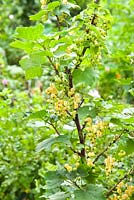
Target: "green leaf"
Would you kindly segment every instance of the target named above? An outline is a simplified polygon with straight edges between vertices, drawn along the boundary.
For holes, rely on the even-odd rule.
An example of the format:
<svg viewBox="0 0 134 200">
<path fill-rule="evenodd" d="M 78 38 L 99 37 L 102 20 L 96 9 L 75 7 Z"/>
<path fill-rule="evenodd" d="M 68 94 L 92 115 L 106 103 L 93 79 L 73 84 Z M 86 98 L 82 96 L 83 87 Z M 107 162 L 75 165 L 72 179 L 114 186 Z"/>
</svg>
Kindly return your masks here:
<svg viewBox="0 0 134 200">
<path fill-rule="evenodd" d="M 122 119 L 123 122 L 131 124 L 134 124 L 134 117 L 129 117 Z"/>
<path fill-rule="evenodd" d="M 36 151 L 39 152 L 43 150 L 46 150 L 51 148 L 51 145 L 55 143 L 56 139 L 57 138 L 49 138 L 45 140 L 44 140 L 37 145 Z"/>
<path fill-rule="evenodd" d="M 64 192 L 58 192 L 54 194 L 50 196 L 49 195 L 49 200 L 66 200 L 67 198 L 68 196 L 69 198 L 69 194 L 67 194 Z"/>
<path fill-rule="evenodd" d="M 39 25 L 28 27 L 20 27 L 16 28 L 16 32 L 15 34 L 16 38 L 25 39 L 30 41 L 34 41 L 40 39 L 43 34 L 44 28 L 45 27 L 41 24 L 37 24 Z"/>
<path fill-rule="evenodd" d="M 80 84 L 78 83 L 82 83 L 86 85 L 86 86 L 90 85 L 90 86 L 94 83 L 95 79 L 95 71 L 94 71 L 91 69 L 87 68 L 83 71 L 79 69 L 74 70 L 73 75 L 73 81 L 75 85 Z"/>
<path fill-rule="evenodd" d="M 9 45 L 12 47 L 18 48 L 23 50 L 27 52 L 28 53 L 30 53 L 32 50 L 34 44 L 31 42 L 27 42 L 29 41 L 25 42 L 18 40 L 17 40 L 13 42 Z"/>
<path fill-rule="evenodd" d="M 40 52 L 39 53 L 35 53 L 30 55 L 30 57 L 26 57 L 21 59 L 20 64 L 24 70 L 25 71 L 26 79 L 31 79 L 36 77 L 40 77 L 42 75 L 43 71 L 42 66 L 41 68 L 41 64 L 45 62 L 45 59 Z"/>
<path fill-rule="evenodd" d="M 134 88 L 133 88 L 129 90 L 129 92 L 133 97 L 134 95 Z"/>
<path fill-rule="evenodd" d="M 39 52 L 33 53 L 30 55 L 30 59 L 33 64 L 36 65 L 40 65 L 44 63 L 45 63 L 46 59 L 44 55 L 44 50 L 43 52 Z"/>
<path fill-rule="evenodd" d="M 65 5 L 64 7 L 63 5 L 59 11 L 59 14 L 66 13 L 68 15 L 70 15 L 70 11 L 68 7 L 68 6 Z"/>
<path fill-rule="evenodd" d="M 37 13 L 38 14 L 32 15 L 30 16 L 30 20 L 37 21 L 41 19 L 46 13 L 46 10 L 42 10 Z"/>
<path fill-rule="evenodd" d="M 126 143 L 125 148 L 126 149 L 124 149 L 127 155 L 134 153 L 134 139 L 131 139 L 129 138 Z"/>
<path fill-rule="evenodd" d="M 36 77 L 40 77 L 42 75 L 43 71 L 41 67 L 39 66 L 35 66 L 33 67 L 32 67 L 28 69 L 25 71 L 25 75 L 27 80 L 32 79 Z"/>
<path fill-rule="evenodd" d="M 106 200 L 106 197 L 105 199 L 103 192 L 104 194 L 104 190 L 101 186 L 97 185 L 91 184 L 85 189 L 87 190 L 78 190 L 74 192 L 75 196 L 74 200 L 83 200 L 81 199 L 88 200 Z"/>
<path fill-rule="evenodd" d="M 89 117 L 94 118 L 96 117 L 97 113 L 97 108 L 94 107 L 90 109 L 89 112 Z"/>
<path fill-rule="evenodd" d="M 89 106 L 82 106 L 84 107 L 80 107 L 78 111 L 79 116 L 81 120 L 85 119 L 89 114 Z"/>
<path fill-rule="evenodd" d="M 60 3 L 59 1 L 56 1 L 48 4 L 48 8 L 46 8 L 50 11 L 54 11 L 56 7 L 57 7 L 61 4 Z"/>
<path fill-rule="evenodd" d="M 23 69 L 25 70 L 31 67 L 35 66 L 39 66 L 44 63 L 45 63 L 46 59 L 44 56 L 44 52 L 38 52 L 34 53 L 30 54 L 31 55 L 27 57 L 23 57 L 20 61 L 21 62 L 19 62 Z"/>
<path fill-rule="evenodd" d="M 87 117 L 95 118 L 97 114 L 97 108 L 93 107 L 93 108 L 88 107 L 90 106 L 82 106 L 84 107 L 80 107 L 78 111 L 78 113 L 80 117 L 81 120 L 83 120 Z"/>
<path fill-rule="evenodd" d="M 23 57 L 20 61 L 19 63 L 24 70 L 29 69 L 27 68 L 33 67 L 34 64 L 29 57 Z"/>
<path fill-rule="evenodd" d="M 55 57 L 59 58 L 64 56 L 67 55 L 66 51 L 67 47 L 67 44 L 63 43 L 58 43 L 60 44 L 56 44 L 54 48 L 50 49 L 53 51 Z"/>
<path fill-rule="evenodd" d="M 70 145 L 68 144 L 72 144 L 70 142 L 70 137 L 67 135 L 61 135 L 57 137 L 57 143 L 61 143 L 62 145 L 62 143 Z"/>
<path fill-rule="evenodd" d="M 45 122 L 44 122 L 40 120 L 36 120 L 36 121 L 33 120 L 29 122 L 28 121 L 27 126 L 30 127 L 35 128 L 46 127 L 46 126 Z"/>
<path fill-rule="evenodd" d="M 69 8 L 76 9 L 81 9 L 80 6 L 69 2 L 68 1 L 67 5 L 68 8 L 71 9 Z"/>
<path fill-rule="evenodd" d="M 44 140 L 37 145 L 36 151 L 39 152 L 43 150 L 49 150 L 53 144 L 60 143 L 65 145 L 66 144 L 70 144 L 70 141 L 68 136 L 66 135 L 61 135 L 56 137 L 45 139 L 47 140 Z"/>
<path fill-rule="evenodd" d="M 121 119 L 117 118 L 114 118 L 114 117 L 110 119 L 110 122 L 114 124 L 121 125 Z"/>
<path fill-rule="evenodd" d="M 30 119 L 43 119 L 44 121 L 45 116 L 46 118 L 47 112 L 45 110 L 41 110 L 39 111 L 38 111 L 34 113 L 30 114 L 31 115 L 27 118 Z"/>
<path fill-rule="evenodd" d="M 84 163 L 85 164 L 80 164 L 77 170 L 77 171 L 80 175 L 82 177 L 88 177 L 89 173 L 88 175 L 88 172 L 90 168 Z"/>
<path fill-rule="evenodd" d="M 62 173 L 62 171 L 47 171 L 49 172 L 45 173 L 45 178 L 46 182 L 45 189 L 52 191 L 53 189 L 58 188 L 59 188 L 64 181 L 64 175 L 60 173 Z M 51 193 L 52 195 L 52 192 Z"/>
</svg>

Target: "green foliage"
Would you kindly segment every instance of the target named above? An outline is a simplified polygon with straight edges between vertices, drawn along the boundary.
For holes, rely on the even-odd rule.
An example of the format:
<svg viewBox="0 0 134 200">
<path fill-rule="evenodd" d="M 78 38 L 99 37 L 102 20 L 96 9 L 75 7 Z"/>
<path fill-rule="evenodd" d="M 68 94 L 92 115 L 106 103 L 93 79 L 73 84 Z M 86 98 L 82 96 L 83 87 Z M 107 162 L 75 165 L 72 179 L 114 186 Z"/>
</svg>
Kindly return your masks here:
<svg viewBox="0 0 134 200">
<path fill-rule="evenodd" d="M 132 45 L 133 37 L 129 42 L 129 34 L 132 34 L 132 29 L 126 24 L 131 22 L 133 18 L 131 6 L 133 5 L 132 1 L 122 4 L 122 1 L 91 1 L 86 5 L 72 1 L 60 0 L 62 1 L 41 1 L 41 11 L 30 16 L 33 23 L 32 26 L 17 27 L 14 36 L 14 40 L 9 46 L 20 49 L 23 55 L 19 62 L 19 66 L 7 66 L 5 58 L 4 51 L 0 52 L 1 85 L 0 100 L 0 115 L 1 119 L 0 124 L 0 182 L 1 186 L 0 191 L 0 198 L 7 200 L 22 200 L 26 199 L 31 200 L 45 199 L 50 200 L 80 200 L 84 198 L 86 200 L 106 200 L 123 199 L 125 195 L 128 200 L 133 198 L 134 188 L 134 182 L 133 178 L 134 170 L 133 152 L 134 138 L 133 128 L 134 126 L 134 110 L 128 99 L 128 94 L 133 99 L 133 49 Z M 126 18 L 125 13 L 128 12 L 132 14 Z M 130 30 L 126 31 L 127 26 Z"/>
<path fill-rule="evenodd" d="M 27 26 L 32 24 L 33 23 L 29 21 L 29 15 L 31 15 L 35 13 L 39 8 L 39 0 L 30 0 L 32 1 L 24 0 L 19 0 L 21 1 L 16 0 L 12 1 L 13 0 L 5 0 L 7 1 L 1 0 L 0 3 L 0 25 L 1 23 L 0 30 L 0 45 L 4 50 L 6 53 L 6 58 L 8 62 L 8 64 L 17 64 L 22 54 L 20 51 L 14 51 L 14 49 L 9 46 L 9 44 L 13 39 L 13 35 L 16 27 L 19 26 Z"/>
<path fill-rule="evenodd" d="M 100 88 L 100 93 L 102 90 L 102 96 L 103 94 L 104 98 L 109 98 L 110 95 L 114 98 L 118 97 L 118 99 L 120 99 L 125 96 L 128 102 L 132 104 L 133 104 L 134 100 L 130 92 L 129 91 L 130 88 L 133 88 L 134 71 L 133 70 L 133 53 L 132 48 L 133 50 L 132 39 L 133 28 L 131 25 L 133 22 L 134 15 L 132 11 L 133 2 L 131 1 L 126 2 L 121 0 L 113 1 L 110 0 L 108 6 L 111 12 L 113 17 L 112 28 L 109 32 L 108 36 L 107 45 L 109 51 L 109 55 L 104 64 L 105 68 L 105 73 L 102 74 Z M 108 79 L 110 80 L 107 84 L 106 80 Z M 105 85 L 107 87 L 102 87 Z"/>
<path fill-rule="evenodd" d="M 79 190 L 75 192 L 75 198 L 73 199 L 78 200 L 80 200 L 84 198 L 86 200 L 88 200 L 90 198 L 92 200 L 105 200 L 106 198 L 104 197 L 102 188 L 98 186 L 94 185 L 92 185 L 90 184 L 86 190 L 82 191 Z"/>
<path fill-rule="evenodd" d="M 83 71 L 79 69 L 74 70 L 73 75 L 73 79 L 74 85 L 81 84 L 85 84 L 83 85 L 87 86 L 91 85 L 92 86 L 95 80 L 95 71 L 91 70 L 93 69 L 87 68 Z"/>
</svg>

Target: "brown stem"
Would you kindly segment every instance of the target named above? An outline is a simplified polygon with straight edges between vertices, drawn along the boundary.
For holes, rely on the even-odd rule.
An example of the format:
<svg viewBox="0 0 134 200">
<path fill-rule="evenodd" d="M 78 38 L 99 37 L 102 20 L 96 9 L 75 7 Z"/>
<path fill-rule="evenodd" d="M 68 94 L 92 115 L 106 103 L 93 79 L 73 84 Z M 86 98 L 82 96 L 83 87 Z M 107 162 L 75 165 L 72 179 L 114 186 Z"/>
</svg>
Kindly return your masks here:
<svg viewBox="0 0 134 200">
<path fill-rule="evenodd" d="M 79 138 L 80 144 L 84 145 L 85 143 L 84 137 L 82 131 L 82 129 L 80 123 L 78 114 L 77 113 L 74 120 L 77 128 Z M 85 157 L 85 148 L 83 147 L 80 154 L 82 156 L 80 157 Z"/>
<path fill-rule="evenodd" d="M 81 153 L 77 151 L 75 151 L 71 146 L 70 148 L 72 151 L 80 156 L 81 156 Z"/>
<path fill-rule="evenodd" d="M 71 69 L 70 70 L 67 66 L 65 69 L 65 72 L 68 76 L 68 81 L 69 89 L 73 88 L 73 80 L 72 76 Z"/>
<path fill-rule="evenodd" d="M 82 131 L 85 129 L 87 122 L 84 122 L 82 126 Z M 84 133 L 84 140 L 86 140 L 86 133 Z"/>
<path fill-rule="evenodd" d="M 96 9 L 95 7 L 94 12 L 91 22 L 92 25 L 96 26 L 97 23 L 95 21 L 97 17 L 97 14 L 95 13 Z M 99 2 L 99 0 L 95 0 L 95 3 L 98 4 Z"/>
<path fill-rule="evenodd" d="M 59 137 L 61 135 L 57 128 L 56 127 L 52 122 L 48 122 L 49 125 L 51 125 L 58 135 Z M 77 150 L 76 152 L 72 147 L 69 147 L 72 151 L 80 156 L 81 156 L 81 152 L 80 154 Z"/>
<path fill-rule="evenodd" d="M 96 12 L 95 14 L 96 9 L 95 7 L 93 17 L 91 21 L 91 24 L 95 26 L 96 26 L 96 22 L 95 21 L 97 17 Z M 94 3 L 99 4 L 100 0 L 95 0 Z"/>
<path fill-rule="evenodd" d="M 96 26 L 96 22 L 95 21 L 97 17 L 97 16 L 94 12 L 93 17 L 91 21 L 91 24 L 95 26 Z"/>
<path fill-rule="evenodd" d="M 121 135 L 116 136 L 114 140 L 108 144 L 108 146 L 101 152 L 100 152 L 93 162 L 93 164 L 98 161 L 98 160 L 109 148 L 110 147 L 117 141 L 119 140 L 123 133 L 119 134 Z"/>
<path fill-rule="evenodd" d="M 47 57 L 49 61 L 53 67 L 55 71 L 56 75 L 58 75 L 60 78 L 59 72 L 56 68 L 56 67 L 51 58 L 49 57 L 51 56 L 47 56 Z"/>
<path fill-rule="evenodd" d="M 58 30 L 61 31 L 61 26 L 60 21 L 58 15 L 56 15 L 57 21 Z"/>
<path fill-rule="evenodd" d="M 82 63 L 82 58 L 83 58 L 85 53 L 88 48 L 91 48 L 89 47 L 84 47 L 81 54 L 79 55 L 79 59 L 75 67 L 75 69 L 78 69 L 79 68 L 81 63 Z M 92 25 L 96 26 L 96 22 L 95 21 L 97 17 L 97 15 L 95 13 L 96 8 L 95 7 L 94 12 L 91 22 Z M 94 3 L 99 4 L 100 0 L 95 0 Z M 89 29 L 85 31 L 87 32 L 87 35 L 89 33 Z"/>
<path fill-rule="evenodd" d="M 85 140 L 83 135 L 82 128 L 80 124 L 80 122 L 79 117 L 77 112 L 74 119 L 74 123 L 75 122 L 77 129 L 79 138 L 80 144 L 84 145 L 85 144 Z M 73 88 L 73 83 L 72 74 L 70 69 L 66 69 L 68 70 L 68 74 L 69 78 L 68 76 L 69 83 L 69 87 L 70 89 Z M 84 146 L 79 154 L 81 157 L 82 158 L 83 157 L 84 159 L 85 155 L 85 148 Z M 83 98 L 77 110 L 76 111 L 78 110 L 84 101 Z"/>
<path fill-rule="evenodd" d="M 83 97 L 77 109 L 78 110 L 84 102 L 84 101 Z"/>
<path fill-rule="evenodd" d="M 78 69 L 79 68 L 81 63 L 82 63 L 82 58 L 83 58 L 86 51 L 89 47 L 84 47 L 81 54 L 79 55 L 79 59 L 77 63 L 76 64 L 75 69 Z"/>
<path fill-rule="evenodd" d="M 60 137 L 60 133 L 59 132 L 55 126 L 52 122 L 48 122 L 48 125 L 49 123 Z"/>
<path fill-rule="evenodd" d="M 126 179 L 129 175 L 133 175 L 134 173 L 134 169 L 132 168 L 131 168 L 128 173 L 127 173 L 120 179 L 119 180 L 107 193 L 106 196 L 108 198 L 116 188 L 120 182 L 121 182 Z"/>
<path fill-rule="evenodd" d="M 58 75 L 61 79 L 59 72 L 56 68 L 56 66 L 53 62 L 50 56 L 47 56 L 48 59 L 54 69 L 54 70 L 57 76 Z M 46 47 L 45 47 L 41 44 L 38 42 L 38 44 L 44 49 L 42 50 L 46 50 Z"/>
<path fill-rule="evenodd" d="M 80 122 L 79 117 L 77 112 L 74 119 L 73 119 L 75 123 L 78 133 L 80 144 L 84 145 L 85 143 L 84 134 L 83 136 L 82 128 L 80 124 Z M 68 79 L 69 89 L 73 88 L 73 80 L 72 76 L 71 69 L 70 70 L 67 66 L 65 69 L 65 71 L 68 75 Z M 81 158 L 85 158 L 85 148 L 84 146 L 81 150 L 80 154 L 79 152 L 78 154 Z M 76 108 L 76 113 L 77 111 L 80 107 L 84 101 L 83 99 L 79 106 L 77 110 Z M 67 112 L 69 115 L 71 114 L 67 111 Z"/>
</svg>

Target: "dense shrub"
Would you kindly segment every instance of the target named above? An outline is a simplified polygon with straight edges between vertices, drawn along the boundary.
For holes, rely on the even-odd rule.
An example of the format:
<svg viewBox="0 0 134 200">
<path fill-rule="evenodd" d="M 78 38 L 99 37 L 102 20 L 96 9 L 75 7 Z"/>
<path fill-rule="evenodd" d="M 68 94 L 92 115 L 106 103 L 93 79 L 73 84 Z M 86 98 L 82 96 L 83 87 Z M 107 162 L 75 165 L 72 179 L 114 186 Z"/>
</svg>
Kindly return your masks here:
<svg viewBox="0 0 134 200">
<path fill-rule="evenodd" d="M 134 198 L 133 161 L 133 154 L 134 136 L 133 132 L 134 120 L 133 116 L 134 110 L 131 104 L 133 97 L 133 55 L 131 41 L 129 44 L 129 35 L 132 31 L 126 33 L 126 29 L 133 18 L 133 14 L 131 10 L 132 2 L 122 4 L 122 1 L 112 1 L 105 2 L 101 1 L 89 1 L 89 4 L 80 7 L 73 1 L 49 1 L 41 0 L 41 11 L 29 17 L 34 25 L 25 27 L 17 27 L 11 46 L 23 50 L 23 56 L 20 61 L 20 66 L 6 66 L 6 62 L 4 59 L 4 51 L 1 51 L 0 63 L 1 71 L 0 115 L 1 119 L 0 124 L 0 142 L 1 146 L 0 155 L 0 181 L 1 185 L 0 192 L 0 198 L 6 200 L 34 200 L 42 199 L 57 200 L 66 200 L 73 199 L 77 200 L 86 199 L 99 200 L 110 199 L 108 200 L 124 199 L 131 200 Z M 131 13 L 122 24 L 126 12 Z M 125 99 L 131 96 L 131 101 Z"/>
</svg>

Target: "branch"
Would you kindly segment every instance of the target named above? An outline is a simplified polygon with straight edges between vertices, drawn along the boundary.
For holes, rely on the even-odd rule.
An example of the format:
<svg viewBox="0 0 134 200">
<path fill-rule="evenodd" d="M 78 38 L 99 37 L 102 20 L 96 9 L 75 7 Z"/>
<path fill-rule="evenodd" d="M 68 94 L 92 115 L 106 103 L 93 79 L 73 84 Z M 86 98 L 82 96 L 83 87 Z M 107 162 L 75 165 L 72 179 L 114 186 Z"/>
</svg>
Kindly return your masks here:
<svg viewBox="0 0 134 200">
<path fill-rule="evenodd" d="M 129 175 L 133 175 L 134 173 L 134 169 L 132 168 L 131 168 L 128 173 L 127 173 L 120 179 L 119 180 L 107 193 L 106 196 L 108 198 L 116 188 L 120 182 L 121 182 L 127 178 L 128 178 Z"/>
<path fill-rule="evenodd" d="M 65 69 L 65 73 L 67 73 L 68 77 L 68 81 L 69 89 L 73 88 L 73 80 L 72 76 L 71 69 L 70 70 L 67 66 Z"/>
<path fill-rule="evenodd" d="M 84 47 L 82 51 L 81 55 L 79 55 L 79 59 L 75 67 L 75 69 L 78 69 L 79 68 L 81 63 L 82 63 L 82 58 L 83 58 L 86 51 L 89 47 Z"/>
<path fill-rule="evenodd" d="M 49 61 L 53 67 L 55 71 L 56 75 L 57 75 L 61 78 L 59 74 L 59 71 L 57 70 L 55 65 L 50 57 L 51 56 L 47 56 L 47 57 Z"/>
<path fill-rule="evenodd" d="M 46 122 L 50 125 L 51 125 L 58 135 L 60 136 L 60 134 L 56 127 L 55 126 L 52 122 Z"/>
<path fill-rule="evenodd" d="M 73 185 L 79 189 L 82 190 L 82 189 L 75 181 L 69 180 L 66 179 L 65 181 Z"/>
<path fill-rule="evenodd" d="M 77 109 L 78 110 L 84 102 L 84 101 L 83 97 Z"/>
<path fill-rule="evenodd" d="M 75 117 L 73 120 L 75 123 L 78 133 L 80 144 L 84 144 L 83 145 L 85 144 L 84 134 L 83 136 L 82 128 L 80 124 L 80 122 L 79 118 L 78 113 L 76 113 Z M 73 88 L 73 80 L 72 76 L 71 69 L 70 70 L 67 66 L 65 69 L 65 71 L 68 75 L 68 84 L 70 89 Z M 85 158 L 85 147 L 82 148 L 80 153 L 77 152 L 78 154 L 81 158 Z M 77 112 L 77 111 L 80 107 L 84 101 L 83 98 L 78 108 L 77 110 L 76 108 L 76 112 Z M 67 111 L 66 111 L 69 115 L 70 117 L 70 113 Z"/>
<path fill-rule="evenodd" d="M 82 126 L 82 129 L 83 131 L 86 126 L 87 122 L 84 122 Z"/>
<path fill-rule="evenodd" d="M 91 21 L 91 24 L 95 26 L 96 26 L 96 22 L 95 21 L 97 17 L 96 12 L 95 14 L 96 9 L 95 7 L 93 17 Z M 95 0 L 94 3 L 99 4 L 100 0 Z"/>
<path fill-rule="evenodd" d="M 97 16 L 94 12 L 93 17 L 91 21 L 91 24 L 95 26 L 96 26 L 96 22 L 95 21 L 97 17 Z"/>
<path fill-rule="evenodd" d="M 93 164 L 98 161 L 98 160 L 108 149 L 110 147 L 117 141 L 119 140 L 123 133 L 122 133 L 118 136 L 116 136 L 114 140 L 108 144 L 108 146 L 100 153 L 98 155 L 93 162 Z"/>
<path fill-rule="evenodd" d="M 57 24 L 59 32 L 61 31 L 61 26 L 60 21 L 58 15 L 56 15 L 57 20 Z M 60 37 L 60 36 L 59 35 L 59 37 Z"/>
<path fill-rule="evenodd" d="M 48 59 L 54 69 L 54 70 L 57 76 L 58 75 L 60 78 L 61 79 L 59 72 L 56 68 L 56 67 L 52 60 L 50 56 L 47 56 Z M 38 43 L 43 49 L 44 50 L 46 51 L 46 47 L 45 47 L 40 43 L 38 41 Z"/>
<path fill-rule="evenodd" d="M 80 144 L 83 144 L 84 146 L 85 142 L 84 137 L 82 131 L 82 129 L 80 123 L 78 114 L 76 114 L 74 121 L 76 125 L 78 133 Z M 85 148 L 83 147 L 80 154 L 81 158 L 84 157 L 85 157 Z"/>
<path fill-rule="evenodd" d="M 46 122 L 50 125 L 51 125 L 58 135 L 59 137 L 61 135 L 59 131 L 57 129 L 55 125 L 51 122 Z M 76 151 L 71 147 L 69 147 L 72 151 L 80 156 L 81 156 L 81 153 L 77 151 Z"/>
<path fill-rule="evenodd" d="M 71 146 L 70 148 L 72 151 L 80 156 L 81 156 L 81 153 L 77 151 L 75 151 Z"/>
<path fill-rule="evenodd" d="M 88 47 L 84 47 L 82 51 L 81 55 L 79 55 L 79 59 L 75 67 L 75 69 L 78 69 L 79 68 L 81 63 L 82 63 L 82 58 L 83 58 L 85 53 L 88 48 L 90 48 L 90 46 Z M 95 13 L 96 8 L 95 7 L 93 17 L 91 21 L 91 24 L 95 26 L 96 26 L 96 24 L 95 20 L 97 17 L 97 15 Z M 99 4 L 100 0 L 95 0 L 94 3 Z M 89 33 L 89 29 L 85 31 L 87 32 L 87 35 Z"/>
</svg>

